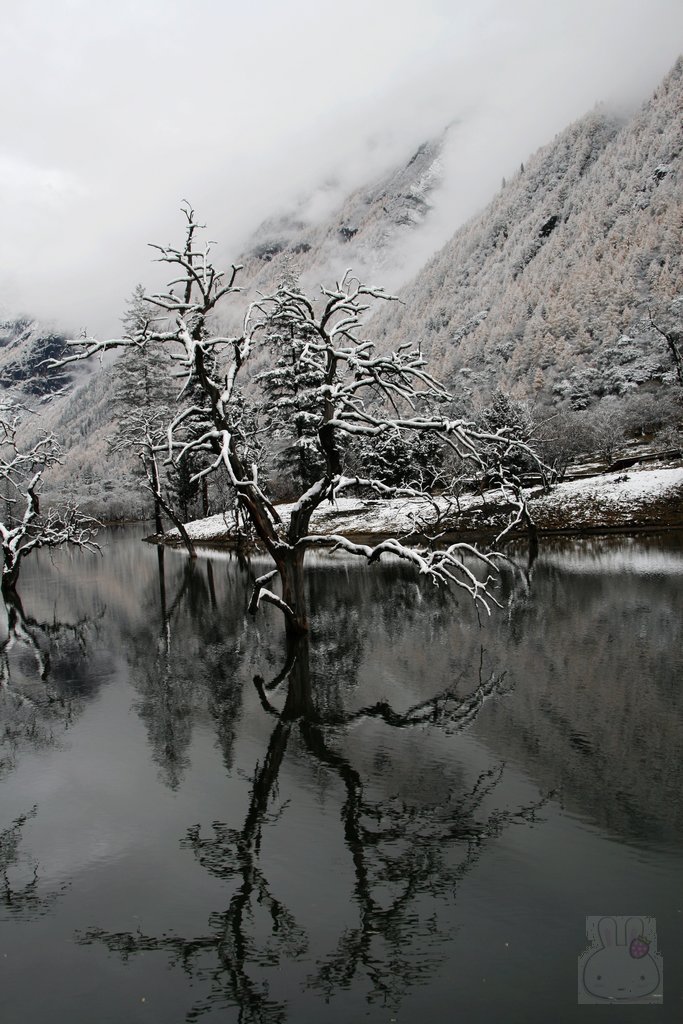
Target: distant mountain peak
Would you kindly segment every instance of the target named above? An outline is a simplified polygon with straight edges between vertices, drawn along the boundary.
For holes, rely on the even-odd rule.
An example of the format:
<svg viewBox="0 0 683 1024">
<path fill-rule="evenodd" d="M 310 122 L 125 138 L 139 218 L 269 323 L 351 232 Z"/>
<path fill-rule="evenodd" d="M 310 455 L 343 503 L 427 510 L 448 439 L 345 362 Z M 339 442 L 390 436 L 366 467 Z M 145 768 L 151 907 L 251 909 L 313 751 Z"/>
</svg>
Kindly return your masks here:
<svg viewBox="0 0 683 1024">
<path fill-rule="evenodd" d="M 61 332 L 27 316 L 14 319 L 0 321 L 0 389 L 16 391 L 30 397 L 43 399 L 61 392 L 73 379 L 72 372 L 64 370 L 56 372 L 45 367 L 45 361 L 63 354 L 66 336 Z"/>
</svg>

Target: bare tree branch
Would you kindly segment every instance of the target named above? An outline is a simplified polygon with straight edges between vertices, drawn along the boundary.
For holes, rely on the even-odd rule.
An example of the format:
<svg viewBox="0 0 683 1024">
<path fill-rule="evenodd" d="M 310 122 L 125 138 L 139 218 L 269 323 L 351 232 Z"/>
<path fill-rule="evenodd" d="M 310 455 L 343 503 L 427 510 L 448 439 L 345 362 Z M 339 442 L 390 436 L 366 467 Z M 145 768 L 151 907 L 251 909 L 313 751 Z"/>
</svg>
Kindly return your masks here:
<svg viewBox="0 0 683 1024">
<path fill-rule="evenodd" d="M 0 410 L 0 486 L 4 492 L 6 512 L 4 521 L 0 521 L 0 545 L 3 555 L 3 563 L 1 588 L 5 592 L 13 591 L 16 586 L 22 561 L 33 550 L 44 547 L 52 548 L 70 544 L 92 551 L 99 549 L 94 539 L 98 524 L 72 504 L 60 509 L 50 507 L 45 511 L 41 510 L 40 487 L 45 470 L 59 462 L 62 450 L 52 433 L 44 435 L 28 450 L 21 449 L 18 439 L 19 422 L 16 418 L 3 418 Z"/>
<path fill-rule="evenodd" d="M 173 269 L 168 289 L 144 296 L 144 324 L 121 339 L 101 342 L 91 339 L 72 342 L 73 358 L 89 358 L 94 352 L 135 344 L 168 346 L 184 377 L 184 407 L 170 417 L 164 440 L 169 464 L 196 458 L 193 480 L 205 480 L 216 472 L 224 475 L 254 533 L 273 560 L 281 585 L 280 595 L 258 581 L 249 606 L 254 612 L 263 600 L 278 606 L 292 631 L 306 631 L 307 617 L 303 576 L 306 551 L 315 546 L 337 547 L 372 562 L 386 553 L 408 561 L 434 582 L 463 588 L 487 610 L 494 601 L 490 589 L 497 570 L 491 558 L 466 545 L 452 545 L 443 552 L 424 551 L 394 537 L 370 548 L 341 537 L 322 539 L 310 537 L 310 520 L 316 509 L 343 491 L 371 491 L 379 495 L 431 499 L 425 484 L 391 486 L 378 473 L 348 472 L 345 465 L 349 445 L 358 441 L 429 436 L 443 443 L 481 478 L 492 476 L 514 507 L 513 527 L 532 526 L 521 485 L 508 471 L 511 451 L 523 452 L 543 470 L 530 445 L 506 429 L 487 431 L 466 420 L 442 414 L 440 407 L 452 401 L 449 391 L 430 374 L 419 346 L 401 345 L 395 351 L 378 353 L 365 333 L 364 318 L 375 301 L 398 301 L 379 287 L 363 284 L 348 270 L 332 288 L 321 287 L 321 303 L 314 302 L 291 282 L 251 303 L 245 313 L 243 334 L 233 339 L 213 332 L 213 315 L 222 297 L 237 291 L 237 265 L 224 277 L 211 263 L 211 243 L 199 244 L 201 227 L 190 204 L 184 202 L 185 240 L 181 247 L 154 245 L 158 260 Z M 292 438 L 299 459 L 310 456 L 310 473 L 286 523 L 280 521 L 268 480 L 258 473 L 264 445 L 269 447 L 271 464 L 283 438 Z M 248 402 L 240 385 L 251 356 L 258 351 L 270 353 L 270 367 L 251 380 Z M 162 450 L 156 438 L 147 450 L 150 461 Z M 472 570 L 473 561 L 487 570 L 483 579 Z M 148 476 L 149 487 L 158 494 L 157 483 Z M 261 399 L 252 397 L 256 386 L 262 389 Z M 508 536 L 512 526 L 500 532 L 500 540 Z"/>
</svg>

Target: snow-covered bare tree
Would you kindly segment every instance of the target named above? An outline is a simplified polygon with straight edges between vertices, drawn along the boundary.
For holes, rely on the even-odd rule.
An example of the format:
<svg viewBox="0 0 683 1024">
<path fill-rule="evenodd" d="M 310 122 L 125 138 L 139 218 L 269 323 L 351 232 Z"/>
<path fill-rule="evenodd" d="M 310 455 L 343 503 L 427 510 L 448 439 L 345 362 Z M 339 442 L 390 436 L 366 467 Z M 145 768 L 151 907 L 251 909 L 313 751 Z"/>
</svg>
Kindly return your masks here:
<svg viewBox="0 0 683 1024">
<path fill-rule="evenodd" d="M 51 507 L 42 511 L 39 495 L 43 472 L 60 461 L 61 449 L 54 435 L 46 434 L 29 449 L 24 450 L 18 437 L 19 422 L 12 410 L 0 409 L 0 484 L 4 493 L 5 519 L 0 522 L 0 544 L 3 554 L 3 563 L 1 587 L 4 594 L 15 591 L 23 559 L 33 550 L 42 547 L 58 547 L 68 543 L 93 550 L 97 547 L 94 540 L 96 523 L 82 514 L 76 506 L 70 505 L 60 509 Z"/>
<path fill-rule="evenodd" d="M 459 586 L 487 608 L 496 565 L 491 556 L 464 542 L 439 549 L 415 546 L 395 537 L 368 546 L 341 535 L 321 536 L 310 532 L 311 517 L 320 506 L 356 489 L 370 490 L 379 496 L 425 496 L 419 488 L 388 484 L 373 475 L 345 468 L 345 442 L 349 439 L 384 439 L 388 434 L 434 435 L 477 473 L 485 473 L 491 464 L 502 467 L 500 483 L 505 489 L 509 451 L 523 444 L 505 431 L 480 430 L 470 421 L 433 412 L 451 399 L 447 390 L 428 372 L 420 349 L 408 344 L 381 355 L 365 334 L 364 317 L 375 300 L 393 301 L 382 289 L 365 285 L 348 272 L 331 288 L 322 287 L 317 303 L 295 287 L 284 286 L 248 306 L 241 336 L 232 338 L 213 331 L 214 314 L 221 299 L 239 290 L 236 284 L 239 267 L 233 266 L 226 276 L 211 263 L 211 245 L 198 242 L 201 228 L 190 205 L 185 206 L 186 231 L 183 247 L 155 246 L 159 260 L 170 266 L 175 274 L 166 291 L 145 296 L 151 314 L 145 340 L 171 346 L 176 364 L 184 369 L 186 404 L 167 427 L 167 458 L 174 461 L 193 454 L 205 461 L 198 478 L 218 471 L 227 475 L 244 516 L 275 565 L 256 580 L 249 608 L 254 613 L 262 600 L 271 602 L 284 613 L 290 638 L 306 633 L 308 626 L 304 582 L 304 563 L 309 550 L 322 548 L 340 549 L 374 563 L 384 554 L 409 561 L 421 575 L 435 583 Z M 258 457 L 264 438 L 245 411 L 241 382 L 247 380 L 251 357 L 256 350 L 271 347 L 289 345 L 299 378 L 308 382 L 304 392 L 307 431 L 319 462 L 319 471 L 283 519 L 258 470 Z M 109 349 L 139 344 L 131 335 L 105 341 L 87 337 L 70 343 L 72 361 Z M 269 420 L 291 427 L 299 408 L 291 392 L 279 397 L 271 391 L 265 407 Z M 268 586 L 277 575 L 280 581 L 279 594 Z M 250 386 L 259 387 L 258 373 Z"/>
</svg>

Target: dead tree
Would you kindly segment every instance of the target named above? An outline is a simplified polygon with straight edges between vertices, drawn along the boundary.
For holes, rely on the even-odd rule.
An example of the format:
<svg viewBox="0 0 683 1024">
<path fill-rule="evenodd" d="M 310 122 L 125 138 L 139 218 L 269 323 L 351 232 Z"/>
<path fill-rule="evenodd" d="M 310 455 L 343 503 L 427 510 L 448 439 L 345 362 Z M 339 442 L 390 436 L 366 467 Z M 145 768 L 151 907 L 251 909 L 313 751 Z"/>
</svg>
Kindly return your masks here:
<svg viewBox="0 0 683 1024">
<path fill-rule="evenodd" d="M 0 544 L 4 556 L 1 586 L 4 595 L 15 590 L 23 560 L 33 549 L 71 544 L 91 550 L 97 549 L 94 539 L 97 524 L 72 504 L 61 509 L 51 508 L 42 511 L 39 495 L 44 470 L 60 461 L 61 449 L 53 434 L 46 434 L 28 449 L 23 450 L 18 439 L 19 422 L 17 418 L 9 418 L 0 414 L 0 481 L 4 492 L 5 506 L 5 520 L 0 522 Z"/>
<path fill-rule="evenodd" d="M 434 435 L 480 473 L 493 462 L 504 467 L 511 447 L 527 447 L 504 431 L 481 431 L 471 422 L 432 412 L 450 401 L 451 395 L 428 371 L 419 347 L 404 345 L 394 352 L 380 354 L 365 336 L 363 319 L 374 300 L 395 301 L 381 289 L 363 284 L 347 272 L 333 288 L 322 288 L 319 304 L 298 290 L 286 286 L 248 306 L 241 336 L 228 337 L 212 332 L 212 317 L 221 299 L 237 291 L 237 265 L 226 275 L 217 271 L 210 260 L 210 244 L 199 245 L 200 226 L 191 207 L 185 204 L 186 233 L 183 247 L 154 246 L 160 261 L 172 267 L 175 274 L 166 291 L 144 296 L 151 312 L 145 340 L 170 346 L 176 365 L 184 371 L 186 404 L 167 427 L 166 458 L 172 462 L 192 454 L 203 467 L 196 474 L 197 480 L 219 471 L 226 475 L 246 519 L 274 562 L 273 570 L 257 578 L 249 608 L 254 613 L 262 600 L 271 602 L 284 613 L 289 634 L 295 636 L 308 630 L 304 582 L 306 552 L 321 547 L 340 549 L 374 563 L 384 554 L 411 562 L 419 574 L 438 584 L 450 584 L 464 589 L 488 611 L 496 565 L 490 555 L 464 542 L 439 550 L 416 547 L 396 537 L 366 546 L 339 535 L 323 537 L 310 533 L 311 518 L 321 505 L 353 491 L 370 491 L 379 496 L 425 497 L 419 487 L 391 486 L 370 475 L 345 470 L 344 439 L 380 438 L 390 432 Z M 302 492 L 284 522 L 258 470 L 258 450 L 262 442 L 244 413 L 244 397 L 239 383 L 248 377 L 250 357 L 260 349 L 272 350 L 272 344 L 290 344 L 303 378 L 311 382 L 304 395 L 310 443 L 315 446 L 321 467 L 318 478 Z M 51 363 L 56 367 L 109 349 L 141 344 L 139 335 L 102 341 L 87 337 L 68 343 L 72 354 Z M 297 412 L 290 402 L 269 409 L 269 418 L 292 418 Z M 279 594 L 268 586 L 276 576 L 280 580 Z"/>
</svg>

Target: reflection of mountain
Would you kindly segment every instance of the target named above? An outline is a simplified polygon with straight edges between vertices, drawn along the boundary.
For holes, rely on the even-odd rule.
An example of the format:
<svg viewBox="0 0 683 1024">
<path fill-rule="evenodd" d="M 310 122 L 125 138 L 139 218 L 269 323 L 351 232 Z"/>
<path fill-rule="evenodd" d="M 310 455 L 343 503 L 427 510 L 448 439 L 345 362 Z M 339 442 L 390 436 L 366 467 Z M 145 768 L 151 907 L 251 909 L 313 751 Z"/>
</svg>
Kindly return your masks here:
<svg viewBox="0 0 683 1024">
<path fill-rule="evenodd" d="M 521 573 L 509 578 L 500 594 L 505 609 L 479 625 L 470 605 L 432 587 L 420 588 L 411 570 L 395 563 L 367 569 L 336 559 L 315 560 L 307 577 L 311 612 L 311 670 L 316 711 L 330 719 L 387 701 L 399 712 L 449 687 L 463 697 L 477 686 L 482 645 L 484 649 L 483 673 L 506 673 L 507 698 L 487 703 L 474 729 L 497 756 L 518 761 L 542 790 L 561 788 L 566 806 L 585 818 L 634 839 L 646 832 L 681 836 L 683 820 L 677 795 L 683 782 L 680 733 L 683 625 L 677 612 L 680 602 L 680 540 L 670 536 L 665 545 L 650 539 L 548 544 L 532 569 L 530 587 Z M 93 608 L 105 608 L 103 643 L 93 636 L 86 660 L 65 653 L 54 658 L 55 678 L 63 673 L 65 685 L 93 683 L 126 651 L 155 758 L 168 782 L 181 780 L 195 721 L 217 728 L 226 766 L 230 767 L 245 683 L 257 674 L 268 680 L 280 671 L 281 624 L 276 609 L 262 610 L 255 619 L 243 616 L 249 584 L 234 558 L 203 559 L 190 571 L 182 553 L 166 552 L 164 612 L 155 550 L 128 538 L 106 550 L 105 561 L 88 555 L 87 573 L 66 571 L 70 556 L 59 553 L 55 573 L 41 556 L 27 563 L 23 592 L 37 619 L 48 622 L 56 613 L 73 623 Z M 351 730 L 345 740 L 345 753 L 366 771 L 379 758 L 386 770 L 380 777 L 408 782 L 416 774 L 438 787 L 438 776 L 427 763 L 418 771 L 386 742 L 386 726 L 377 718 L 364 732 Z M 32 583 L 39 571 L 48 571 L 51 587 L 41 592 Z M 257 559 L 249 573 L 263 572 Z"/>
<path fill-rule="evenodd" d="M 44 921 L 65 949 L 64 934 L 80 937 L 49 993 L 64 1020 L 77 999 L 75 980 L 86 970 L 116 1019 L 125 1019 L 125 1004 L 157 985 L 155 1014 L 165 1020 L 242 1014 L 244 1020 L 356 1019 L 358 1006 L 378 1019 L 400 1005 L 434 1008 L 433 988 L 471 1009 L 468 1019 L 495 1019 L 508 992 L 533 989 L 515 1019 L 534 1020 L 538 960 L 527 956 L 543 927 L 553 959 L 572 963 L 576 950 L 552 934 L 571 900 L 581 907 L 577 883 L 560 897 L 567 837 L 584 846 L 578 872 L 596 851 L 604 857 L 602 880 L 619 867 L 630 885 L 641 876 L 640 859 L 626 844 L 643 836 L 653 842 L 651 862 L 666 871 L 666 840 L 679 838 L 681 624 L 672 620 L 678 576 L 661 571 L 668 548 L 659 539 L 605 542 L 614 566 L 651 561 L 653 573 L 578 571 L 576 551 L 560 544 L 542 552 L 528 572 L 507 570 L 499 595 L 504 608 L 480 627 L 469 602 L 455 602 L 431 586 L 421 591 L 405 565 L 352 566 L 343 560 L 315 560 L 308 581 L 313 618 L 309 660 L 298 650 L 288 680 L 271 686 L 282 667 L 282 625 L 276 608 L 245 618 L 249 575 L 264 571 L 258 559 L 243 567 L 227 554 L 190 565 L 184 554 L 141 545 L 132 532 L 122 532 L 103 560 L 81 555 L 27 561 L 24 598 L 43 623 L 96 606 L 103 613 L 83 655 L 98 699 L 87 703 L 64 749 L 29 755 L 4 786 L 15 802 L 0 830 L 8 852 L 11 891 L 32 898 L 30 871 L 39 862 L 39 889 L 53 894 L 70 877 L 75 901 L 59 900 Z M 558 786 L 569 816 L 550 803 L 533 829 L 540 795 Z M 510 939 L 510 948 L 488 973 L 492 950 Z M 30 1002 L 18 973 L 13 1005 Z M 487 964 L 486 1013 L 480 1012 L 482 966 Z M 654 772 L 658 789 L 649 800 L 644 780 Z M 25 815 L 41 794 L 35 823 Z M 587 833 L 573 818 L 603 826 Z M 123 972 L 107 950 L 131 963 Z M 550 891 L 557 900 L 544 925 Z M 628 843 L 603 843 L 605 832 Z"/>
<path fill-rule="evenodd" d="M 634 840 L 677 839 L 683 837 L 683 742 L 680 724 L 683 711 L 682 677 L 683 623 L 680 614 L 680 555 L 664 556 L 656 541 L 624 541 L 610 543 L 608 556 L 601 552 L 593 563 L 584 556 L 579 572 L 577 554 L 551 553 L 534 565 L 531 591 L 522 602 L 510 596 L 507 627 L 501 631 L 510 680 L 515 689 L 514 699 L 488 705 L 477 725 L 478 734 L 499 756 L 520 762 L 540 787 L 558 787 L 568 810 L 615 833 Z M 495 660 L 496 646 L 488 644 L 488 651 Z"/>
<path fill-rule="evenodd" d="M 448 687 L 463 698 L 477 686 L 483 644 L 485 672 L 505 673 L 509 697 L 488 703 L 476 727 L 478 735 L 502 758 L 520 762 L 542 790 L 560 788 L 567 806 L 608 828 L 633 837 L 652 831 L 653 813 L 659 833 L 680 834 L 683 823 L 675 793 L 682 772 L 676 713 L 683 627 L 677 614 L 679 558 L 650 541 L 600 543 L 593 556 L 579 555 L 570 543 L 541 555 L 533 567 L 530 588 L 521 575 L 508 580 L 500 595 L 507 609 L 479 626 L 470 606 L 435 588 L 420 589 L 410 569 L 394 563 L 372 572 L 332 558 L 311 567 L 308 577 L 311 623 L 310 665 L 315 711 L 328 721 L 386 701 L 400 711 Z M 247 590 L 234 561 L 215 561 L 213 600 L 201 559 L 180 605 L 173 611 L 171 658 L 164 654 L 160 630 L 131 643 L 143 715 L 159 764 L 166 758 L 168 780 L 182 762 L 195 716 L 221 722 L 227 766 L 241 698 L 236 679 L 258 673 L 267 679 L 278 674 L 280 625 L 276 616 L 245 624 L 241 618 Z M 379 720 L 364 730 L 362 743 L 352 731 L 345 740 L 346 753 L 367 770 L 380 755 L 385 769 L 381 776 L 408 785 L 414 776 L 437 790 L 443 782 L 438 770 L 397 759 L 390 744 L 383 748 L 385 725 Z M 259 645 L 248 653 L 247 635 Z M 179 567 L 183 560 L 174 555 L 169 565 Z M 662 813 L 669 801 L 675 805 L 670 814 Z M 422 759 L 418 742 L 413 756 Z M 175 584 L 180 594 L 182 573 Z"/>
</svg>

